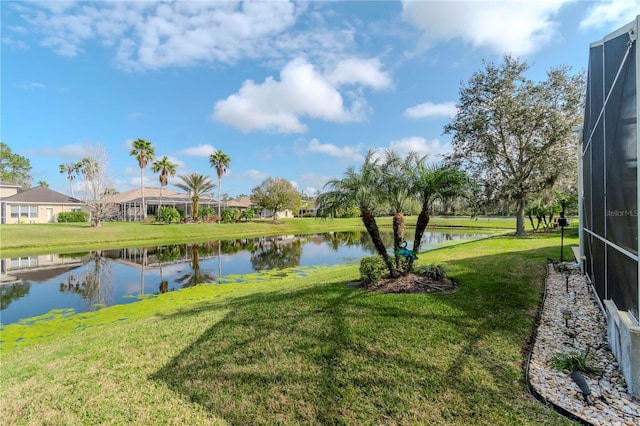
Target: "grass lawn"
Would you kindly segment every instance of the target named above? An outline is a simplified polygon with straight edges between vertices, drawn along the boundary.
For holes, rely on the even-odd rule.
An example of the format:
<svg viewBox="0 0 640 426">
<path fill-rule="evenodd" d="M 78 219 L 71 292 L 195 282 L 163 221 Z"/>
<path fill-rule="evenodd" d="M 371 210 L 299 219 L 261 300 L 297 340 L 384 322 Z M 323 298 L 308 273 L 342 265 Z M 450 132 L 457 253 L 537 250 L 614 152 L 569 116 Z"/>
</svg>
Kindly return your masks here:
<svg viewBox="0 0 640 426">
<path fill-rule="evenodd" d="M 328 220 L 309 218 L 282 219 L 277 225 L 270 220 L 258 220 L 245 223 L 223 224 L 207 224 L 203 223 L 166 225 L 161 223 L 107 222 L 96 229 L 85 223 L 27 224 L 8 224 L 0 225 L 0 247 L 3 257 L 11 257 L 77 250 L 79 245 L 84 250 L 129 247 L 141 245 L 166 244 L 188 242 L 200 242 L 221 239 L 245 238 L 260 236 L 321 233 L 335 231 L 364 230 L 360 218 Z M 430 227 L 459 227 L 492 228 L 515 231 L 515 218 L 483 218 L 473 219 L 466 217 L 434 217 L 430 223 Z M 382 217 L 377 219 L 380 227 L 392 229 L 392 217 Z M 407 226 L 415 226 L 416 216 L 406 217 Z"/>
<path fill-rule="evenodd" d="M 199 286 L 137 302 L 77 315 L 61 314 L 49 321 L 6 326 L 2 331 L 1 416 L 3 424 L 324 424 L 527 425 L 568 425 L 572 423 L 536 401 L 525 389 L 523 368 L 525 343 L 531 334 L 540 301 L 547 257 L 559 258 L 560 233 L 556 232 L 525 237 L 500 236 L 423 253 L 418 261 L 444 263 L 450 277 L 458 281 L 461 289 L 451 294 L 376 294 L 351 288 L 345 283 L 358 277 L 358 266 L 307 268 L 242 276 L 247 283 Z M 564 243 L 577 244 L 572 236 Z"/>
</svg>

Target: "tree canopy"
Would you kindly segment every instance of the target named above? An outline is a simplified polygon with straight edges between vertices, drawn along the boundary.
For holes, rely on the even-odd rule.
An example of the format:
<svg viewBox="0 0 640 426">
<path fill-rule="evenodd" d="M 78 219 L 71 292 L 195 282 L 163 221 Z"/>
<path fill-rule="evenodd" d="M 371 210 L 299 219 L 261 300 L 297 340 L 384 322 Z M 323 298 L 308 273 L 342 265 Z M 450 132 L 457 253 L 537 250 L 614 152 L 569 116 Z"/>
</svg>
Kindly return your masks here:
<svg viewBox="0 0 640 426">
<path fill-rule="evenodd" d="M 25 187 L 31 187 L 31 179 L 30 172 L 32 168 L 29 159 L 16 153 L 13 153 L 11 149 L 6 143 L 0 142 L 0 180 L 4 182 L 8 182 Z"/>
<path fill-rule="evenodd" d="M 71 197 L 75 197 L 73 189 L 73 181 L 75 178 L 81 171 L 83 165 L 82 162 L 70 162 L 64 163 L 59 165 L 59 169 L 60 173 L 65 174 L 66 172 L 69 183 Z"/>
<path fill-rule="evenodd" d="M 517 209 L 517 235 L 524 235 L 524 209 L 531 196 L 543 190 L 554 187 L 567 174 L 572 174 L 575 167 L 576 140 L 571 128 L 581 122 L 584 99 L 585 76 L 583 72 L 571 76 L 569 67 L 563 66 L 549 70 L 545 81 L 535 82 L 523 76 L 530 66 L 525 62 L 506 56 L 501 64 L 485 63 L 484 69 L 475 73 L 466 84 L 461 85 L 457 114 L 450 124 L 445 127 L 445 133 L 453 135 L 452 145 L 455 153 L 450 157 L 467 169 L 481 186 L 482 194 L 515 202 Z"/>
<path fill-rule="evenodd" d="M 263 181 L 260 185 L 252 189 L 251 198 L 253 204 L 271 212 L 274 221 L 277 221 L 277 213 L 286 209 L 296 210 L 300 203 L 300 195 L 292 184 L 287 180 L 283 178 L 273 178 L 269 177 Z"/>
<path fill-rule="evenodd" d="M 404 158 L 389 150 L 380 158 L 374 150 L 369 150 L 360 169 L 349 167 L 342 178 L 329 181 L 325 186 L 326 191 L 320 194 L 316 201 L 318 206 L 318 215 L 335 217 L 338 211 L 354 207 L 358 209 L 363 223 L 378 253 L 382 258 L 392 277 L 401 273 L 410 274 L 413 265 L 412 256 L 406 263 L 406 268 L 401 261 L 398 241 L 404 240 L 404 219 L 402 212 L 411 200 L 420 201 L 421 209 L 415 230 L 413 250 L 414 254 L 419 251 L 423 233 L 429 222 L 429 216 L 433 203 L 437 200 L 448 200 L 465 195 L 471 185 L 465 173 L 450 164 L 427 164 L 427 157 L 421 157 L 414 153 L 410 153 Z M 394 252 L 396 256 L 395 265 L 389 256 L 375 220 L 375 212 L 390 211 L 394 214 Z"/>
<path fill-rule="evenodd" d="M 155 173 L 159 173 L 160 193 L 160 199 L 159 204 L 162 205 L 162 195 L 163 187 L 167 185 L 169 176 L 175 176 L 177 164 L 171 162 L 165 154 L 161 159 L 156 161 L 152 163 L 152 171 Z"/>
<path fill-rule="evenodd" d="M 191 196 L 192 202 L 192 209 L 191 213 L 194 220 L 197 220 L 199 216 L 199 205 L 200 197 L 215 189 L 216 185 L 208 176 L 197 173 L 191 173 L 186 175 L 180 175 L 179 177 L 182 181 L 182 183 L 176 183 L 175 186 L 185 191 Z"/>
</svg>

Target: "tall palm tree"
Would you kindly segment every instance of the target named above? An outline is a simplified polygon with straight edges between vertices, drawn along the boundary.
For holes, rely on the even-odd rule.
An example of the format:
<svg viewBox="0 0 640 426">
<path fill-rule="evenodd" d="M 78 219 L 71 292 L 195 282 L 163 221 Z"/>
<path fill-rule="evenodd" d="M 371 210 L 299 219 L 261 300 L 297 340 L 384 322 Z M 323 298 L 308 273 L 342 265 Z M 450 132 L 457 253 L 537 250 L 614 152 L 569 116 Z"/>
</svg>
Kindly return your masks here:
<svg viewBox="0 0 640 426">
<path fill-rule="evenodd" d="M 422 237 L 430 219 L 430 212 L 434 201 L 439 200 L 447 201 L 457 197 L 468 197 L 472 184 L 465 172 L 450 164 L 441 163 L 437 164 L 426 164 L 426 157 L 419 157 L 413 153 L 408 170 L 411 172 L 410 186 L 411 192 L 416 195 L 421 205 L 421 210 L 416 223 L 413 250 L 416 254 L 419 251 Z M 409 259 L 406 272 L 410 272 L 413 264 L 413 259 Z"/>
<path fill-rule="evenodd" d="M 142 219 L 146 218 L 146 205 L 144 197 L 144 186 L 143 184 L 144 176 L 143 172 L 149 162 L 153 161 L 155 151 L 152 143 L 143 139 L 138 139 L 132 142 L 132 148 L 129 154 L 130 156 L 134 156 L 138 162 L 140 169 L 141 191 Z"/>
<path fill-rule="evenodd" d="M 199 201 L 201 196 L 216 188 L 216 184 L 211 181 L 209 177 L 198 173 L 193 173 L 185 175 L 180 175 L 179 178 L 183 181 L 174 185 L 190 194 L 192 202 L 192 216 L 194 220 L 198 220 L 198 215 Z"/>
<path fill-rule="evenodd" d="M 211 167 L 215 167 L 217 172 L 218 180 L 218 209 L 217 216 L 219 221 L 221 217 L 221 206 L 220 196 L 221 186 L 221 177 L 226 171 L 229 166 L 231 160 L 229 156 L 225 153 L 218 149 L 215 153 L 210 155 L 209 160 Z"/>
<path fill-rule="evenodd" d="M 383 259 L 392 277 L 396 277 L 398 273 L 386 250 L 375 219 L 375 211 L 381 204 L 383 200 L 378 189 L 380 185 L 381 171 L 375 158 L 375 150 L 370 150 L 366 156 L 364 162 L 359 171 L 350 166 L 345 173 L 343 178 L 330 180 L 325 186 L 329 190 L 319 195 L 317 199 L 318 211 L 318 216 L 334 216 L 337 211 L 356 206 L 360 211 L 361 217 L 364 225 L 367 230 L 378 253 Z"/>
<path fill-rule="evenodd" d="M 74 195 L 72 181 L 81 170 L 82 166 L 82 162 L 72 162 L 60 164 L 59 169 L 60 167 L 60 173 L 66 173 L 69 181 L 71 197 L 75 199 Z"/>
<path fill-rule="evenodd" d="M 175 176 L 177 164 L 173 163 L 169 160 L 167 156 L 163 156 L 161 160 L 158 160 L 153 163 L 151 168 L 154 173 L 159 173 L 159 181 L 161 186 L 160 191 L 160 198 L 158 210 L 162 205 L 162 195 L 163 187 L 168 184 L 168 177 L 171 176 L 171 177 Z"/>
<path fill-rule="evenodd" d="M 93 181 L 97 174 L 98 165 L 93 157 L 84 157 L 78 164 L 78 170 L 80 174 L 84 176 L 84 196 L 86 200 L 88 196 L 87 192 L 89 188 L 89 182 Z"/>
</svg>

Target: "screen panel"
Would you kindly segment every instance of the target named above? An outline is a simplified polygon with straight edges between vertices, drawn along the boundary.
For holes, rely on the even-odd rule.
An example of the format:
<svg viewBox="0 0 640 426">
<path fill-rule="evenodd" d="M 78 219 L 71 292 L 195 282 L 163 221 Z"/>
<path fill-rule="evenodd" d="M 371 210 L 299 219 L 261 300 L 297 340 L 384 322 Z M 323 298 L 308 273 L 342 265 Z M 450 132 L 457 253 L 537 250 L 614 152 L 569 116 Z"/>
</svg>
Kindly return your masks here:
<svg viewBox="0 0 640 426">
<path fill-rule="evenodd" d="M 638 271 L 637 262 L 612 247 L 607 247 L 607 270 L 608 298 L 614 302 L 619 310 L 624 311 L 631 311 L 638 319 L 638 286 L 629 284 L 638 282 Z"/>
<path fill-rule="evenodd" d="M 635 49 L 631 50 L 626 59 L 628 35 L 624 34 L 605 43 L 605 90 L 610 93 L 604 116 L 606 168 L 606 236 L 608 240 L 637 254 L 637 157 L 636 124 Z M 612 85 L 617 74 L 618 78 L 615 85 Z"/>
</svg>

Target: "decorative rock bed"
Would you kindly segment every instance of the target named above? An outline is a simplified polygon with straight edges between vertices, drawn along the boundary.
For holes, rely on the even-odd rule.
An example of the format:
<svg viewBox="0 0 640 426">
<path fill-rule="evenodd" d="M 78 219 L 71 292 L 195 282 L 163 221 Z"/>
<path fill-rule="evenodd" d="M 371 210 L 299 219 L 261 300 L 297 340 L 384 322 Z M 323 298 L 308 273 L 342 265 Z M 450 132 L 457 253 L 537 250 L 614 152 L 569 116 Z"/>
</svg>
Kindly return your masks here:
<svg viewBox="0 0 640 426">
<path fill-rule="evenodd" d="M 549 264 L 545 298 L 527 371 L 527 378 L 534 393 L 545 402 L 587 424 L 612 426 L 621 425 L 635 426 L 640 425 L 640 403 L 627 393 L 626 383 L 618 369 L 618 365 L 608 346 L 606 336 L 606 321 L 585 276 L 578 270 L 576 265 L 567 263 L 558 265 L 566 270 L 561 272 Z M 550 365 L 550 360 L 558 353 L 566 354 L 571 352 L 588 353 L 601 370 L 598 374 L 584 375 L 591 392 L 587 400 L 578 386 L 567 373 L 553 369 Z M 561 312 L 566 309 L 571 311 L 571 318 L 566 320 Z"/>
</svg>

